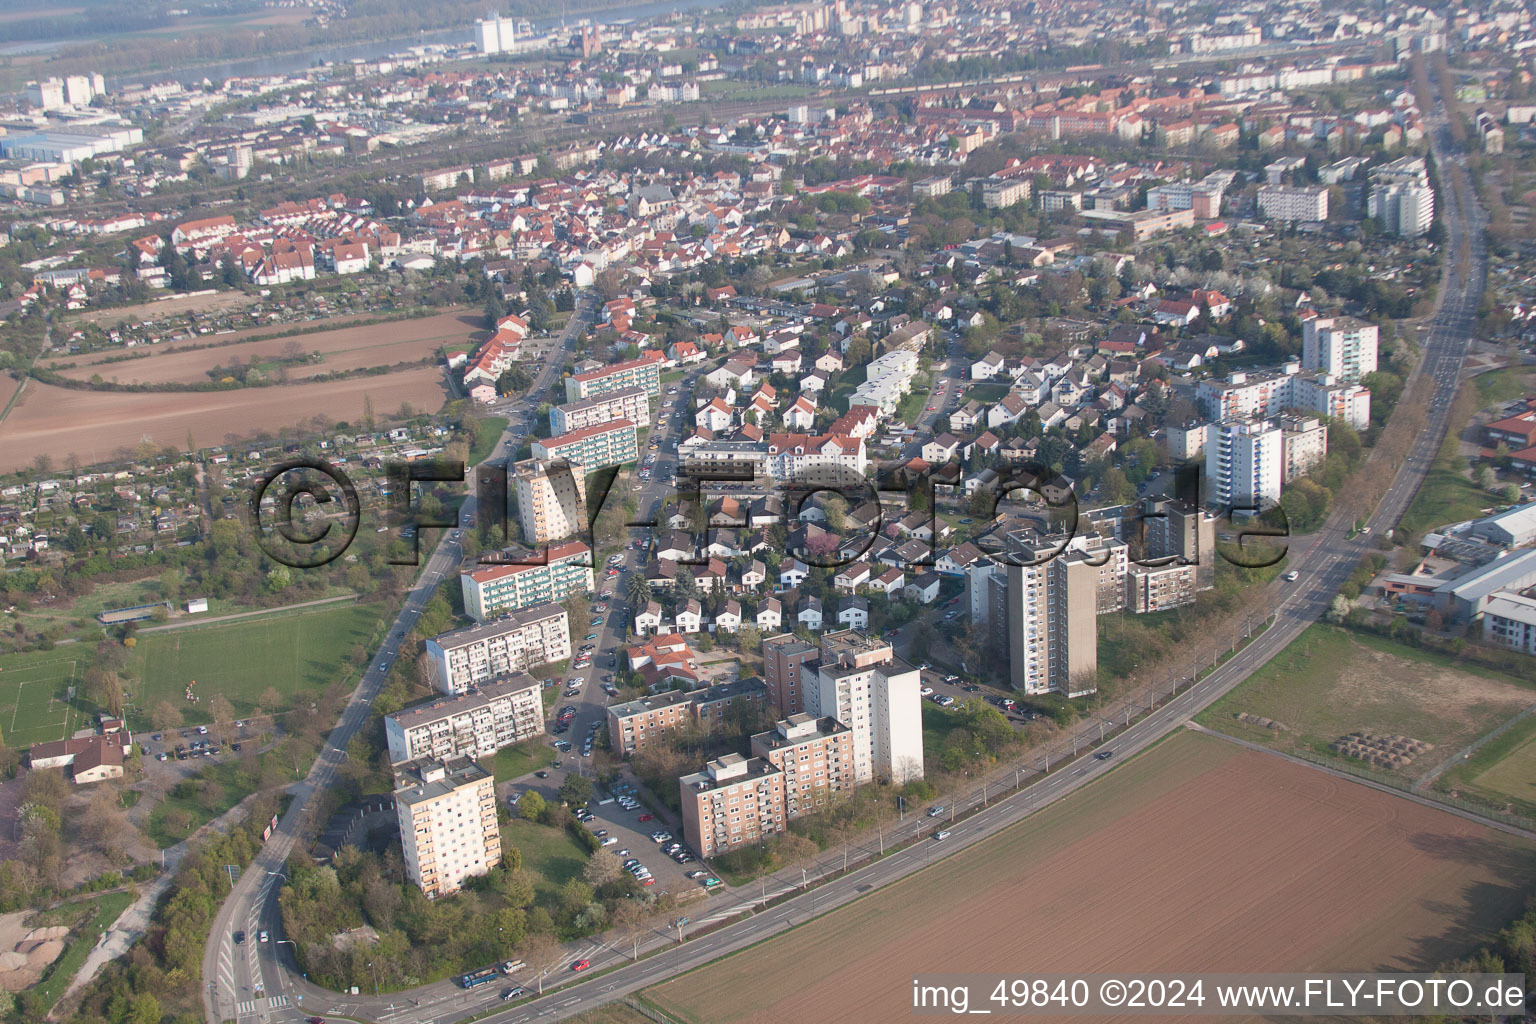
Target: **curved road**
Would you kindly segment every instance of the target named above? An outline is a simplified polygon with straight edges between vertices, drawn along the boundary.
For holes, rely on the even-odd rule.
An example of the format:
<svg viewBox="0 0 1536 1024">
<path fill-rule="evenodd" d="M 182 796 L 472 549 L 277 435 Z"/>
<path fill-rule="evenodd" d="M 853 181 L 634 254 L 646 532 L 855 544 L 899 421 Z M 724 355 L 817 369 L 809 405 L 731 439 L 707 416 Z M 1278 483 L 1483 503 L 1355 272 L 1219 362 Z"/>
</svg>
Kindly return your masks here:
<svg viewBox="0 0 1536 1024">
<path fill-rule="evenodd" d="M 596 1007 L 771 936 L 915 872 L 939 858 L 980 841 L 1094 781 L 1130 756 L 1172 733 L 1267 662 L 1321 616 L 1369 546 L 1365 536 L 1350 536 L 1353 524 L 1340 512 L 1290 556 L 1299 580 L 1269 584 L 1273 624 L 1228 661 L 1114 738 L 1115 761 L 1087 759 L 1067 765 L 951 826 L 952 838 L 942 846 L 923 840 L 786 901 L 639 962 L 627 963 L 627 952 L 598 945 L 582 952 L 597 970 L 616 968 L 486 1017 L 497 1024 L 558 1020 Z M 211 1023 L 236 1018 L 283 1024 L 314 1014 L 333 1014 L 394 1024 L 445 1024 L 495 1008 L 500 984 L 465 993 L 445 982 L 386 997 L 349 996 L 323 990 L 298 977 L 277 943 L 231 946 L 228 935 L 234 927 L 265 928 L 280 936 L 274 893 L 277 874 L 297 837 L 299 812 L 318 787 L 328 782 L 352 733 L 361 725 L 394 648 L 386 647 L 375 661 L 308 779 L 298 786 L 294 803 L 277 834 L 243 877 L 215 923 L 203 966 L 210 986 L 206 1006 Z M 1429 419 L 1368 523 L 1378 533 L 1396 525 L 1433 462 L 1444 437 L 1485 274 L 1482 213 L 1460 177 L 1461 188 L 1444 196 L 1448 241 L 1444 282 L 1418 374 L 1428 374 L 1434 383 Z M 434 553 L 400 620 L 408 630 L 438 575 L 454 566 L 446 541 Z M 236 952 L 250 959 L 249 978 L 269 980 L 263 998 L 253 999 L 234 988 Z M 1442 169 L 1452 146 L 1442 108 L 1431 116 L 1431 141 Z M 711 899 L 709 921 L 751 902 L 752 893 L 740 891 Z M 921 836 L 932 824 L 916 817 L 879 840 L 882 844 Z M 642 945 L 643 950 L 673 945 L 669 936 L 653 932 Z M 1466 287 L 1452 294 L 1451 286 L 1465 264 Z M 769 896 L 793 890 L 777 877 Z M 969 806 L 984 803 L 979 792 Z"/>
</svg>

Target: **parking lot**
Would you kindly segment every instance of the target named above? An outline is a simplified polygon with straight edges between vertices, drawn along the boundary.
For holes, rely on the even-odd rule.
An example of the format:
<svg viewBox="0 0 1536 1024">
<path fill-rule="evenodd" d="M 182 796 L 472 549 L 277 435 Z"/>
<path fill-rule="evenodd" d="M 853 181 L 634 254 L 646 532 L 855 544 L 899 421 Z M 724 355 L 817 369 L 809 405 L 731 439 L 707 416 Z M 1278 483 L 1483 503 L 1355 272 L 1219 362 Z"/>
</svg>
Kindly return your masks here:
<svg viewBox="0 0 1536 1024">
<path fill-rule="evenodd" d="M 688 872 L 702 870 L 703 866 L 698 860 L 680 865 L 661 851 L 661 845 L 651 839 L 651 832 L 663 830 L 673 834 L 673 841 L 682 842 L 682 836 L 657 820 L 641 821 L 641 817 L 650 813 L 643 803 L 634 810 L 626 810 L 615 800 L 610 800 L 605 793 L 602 798 L 605 802 L 593 802 L 588 805 L 594 819 L 584 824 L 592 831 L 604 830 L 618 841 L 606 848 L 617 855 L 626 850 L 619 860 L 636 858 L 650 871 L 656 883 L 651 889 L 654 893 L 669 892 L 685 895 L 692 891 L 701 889 L 699 882 L 685 877 Z"/>
<path fill-rule="evenodd" d="M 1017 728 L 1027 724 L 1037 714 L 1029 710 L 1023 698 L 988 687 L 968 684 L 961 680 L 951 683 L 944 672 L 924 668 L 920 673 L 922 686 L 931 693 L 924 693 L 924 699 L 949 698 L 955 703 L 944 706 L 955 707 L 968 699 L 977 698 L 985 700 L 988 704 L 1004 714 L 1008 721 Z M 1011 710 L 1000 705 L 999 701 L 1006 699 L 1017 700 L 1017 707 Z"/>
</svg>

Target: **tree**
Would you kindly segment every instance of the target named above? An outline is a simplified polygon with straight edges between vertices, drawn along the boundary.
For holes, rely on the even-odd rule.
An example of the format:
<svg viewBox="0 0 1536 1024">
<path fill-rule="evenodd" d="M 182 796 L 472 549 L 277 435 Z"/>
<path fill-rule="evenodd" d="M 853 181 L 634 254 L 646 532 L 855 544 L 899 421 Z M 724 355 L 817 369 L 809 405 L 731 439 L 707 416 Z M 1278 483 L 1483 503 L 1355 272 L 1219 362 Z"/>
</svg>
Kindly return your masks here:
<svg viewBox="0 0 1536 1024">
<path fill-rule="evenodd" d="M 626 596 L 629 600 L 632 611 L 638 614 L 653 598 L 652 591 L 643 571 L 637 571 L 629 574 L 626 584 Z"/>
<path fill-rule="evenodd" d="M 123 700 L 121 681 L 115 671 L 98 668 L 91 668 L 85 674 L 84 680 L 87 697 L 114 716 L 121 716 Z"/>
<path fill-rule="evenodd" d="M 109 860 L 115 862 L 121 860 L 128 844 L 134 836 L 134 830 L 123 808 L 119 792 L 115 787 L 103 786 L 94 793 L 80 820 L 81 836 Z"/>
<path fill-rule="evenodd" d="M 374 429 L 376 422 L 375 412 L 373 402 L 370 394 L 365 393 L 363 397 L 362 422 L 365 428 L 370 431 Z"/>
<path fill-rule="evenodd" d="M 592 781 L 585 776 L 568 774 L 563 781 L 559 790 L 559 797 L 567 805 L 574 806 L 585 803 L 592 793 Z"/>
<path fill-rule="evenodd" d="M 233 704 L 221 694 L 213 697 L 209 704 L 209 712 L 216 726 L 228 726 L 236 720 L 236 711 Z"/>
<path fill-rule="evenodd" d="M 616 856 L 609 850 L 605 848 L 594 852 L 583 870 L 583 878 L 595 888 L 600 888 L 620 879 L 624 873 L 622 865 Z"/>
<path fill-rule="evenodd" d="M 529 789 L 522 795 L 517 806 L 521 817 L 531 821 L 542 822 L 548 811 L 547 803 L 540 793 Z"/>
<path fill-rule="evenodd" d="M 157 731 L 162 733 L 175 731 L 183 725 L 183 712 L 175 705 L 169 701 L 160 701 L 153 708 L 150 715 L 151 726 Z"/>
<path fill-rule="evenodd" d="M 537 931 L 528 935 L 524 940 L 521 947 L 521 957 L 535 972 L 538 991 L 541 995 L 544 977 L 559 964 L 564 955 L 564 947 L 547 931 Z"/>
<path fill-rule="evenodd" d="M 646 930 L 644 924 L 647 915 L 645 909 L 637 900 L 625 899 L 615 905 L 612 912 L 612 921 L 620 933 L 630 940 L 632 948 L 631 956 L 632 960 L 638 960 L 638 944 Z"/>
<path fill-rule="evenodd" d="M 754 625 L 749 623 L 743 623 L 738 630 L 736 638 L 738 652 L 743 653 L 756 653 L 760 648 L 762 639 L 760 630 Z"/>
</svg>

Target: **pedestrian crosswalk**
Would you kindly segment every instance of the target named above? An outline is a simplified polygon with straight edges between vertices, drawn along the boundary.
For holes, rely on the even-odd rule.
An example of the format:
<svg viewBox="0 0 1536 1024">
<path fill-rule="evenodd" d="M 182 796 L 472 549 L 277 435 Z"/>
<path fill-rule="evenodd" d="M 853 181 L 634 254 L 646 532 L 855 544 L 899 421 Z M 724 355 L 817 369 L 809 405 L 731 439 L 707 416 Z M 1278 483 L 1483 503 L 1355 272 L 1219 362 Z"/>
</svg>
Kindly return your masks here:
<svg viewBox="0 0 1536 1024">
<path fill-rule="evenodd" d="M 238 1002 L 236 1006 L 236 1017 L 256 1016 L 261 1014 L 264 1010 L 270 1011 L 289 1006 L 289 998 L 285 995 L 278 995 L 263 999 L 258 998 Z"/>
</svg>

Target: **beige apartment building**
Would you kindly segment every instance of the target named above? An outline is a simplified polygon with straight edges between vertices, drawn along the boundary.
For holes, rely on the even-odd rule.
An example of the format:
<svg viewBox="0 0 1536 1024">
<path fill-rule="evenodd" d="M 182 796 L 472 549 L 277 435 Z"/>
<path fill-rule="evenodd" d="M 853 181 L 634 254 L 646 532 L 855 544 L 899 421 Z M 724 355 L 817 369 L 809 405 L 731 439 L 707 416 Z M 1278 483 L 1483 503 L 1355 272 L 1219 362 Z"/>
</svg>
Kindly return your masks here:
<svg viewBox="0 0 1536 1024">
<path fill-rule="evenodd" d="M 539 546 L 579 534 L 588 528 L 584 473 L 581 467 L 562 462 L 530 459 L 514 464 L 513 469 L 520 527 L 525 542 L 532 546 Z"/>
<path fill-rule="evenodd" d="M 836 795 L 852 789 L 854 752 L 852 730 L 829 716 L 819 719 L 801 712 L 777 723 L 772 730 L 752 735 L 750 743 L 752 756 L 764 759 L 782 771 L 786 818 L 791 820 L 821 807 L 832 801 Z"/>
<path fill-rule="evenodd" d="M 852 629 L 827 633 L 822 637 L 819 663 L 802 665 L 802 686 L 805 691 L 805 711 L 814 717 L 830 717 L 850 729 L 852 744 L 851 782 L 860 785 L 877 779 L 899 784 L 924 777 L 920 671 L 897 657 L 889 641 Z"/>
<path fill-rule="evenodd" d="M 406 876 L 431 899 L 457 891 L 468 877 L 486 874 L 502 860 L 493 777 L 466 756 L 447 760 L 421 759 L 395 765 L 395 796 Z"/>
<path fill-rule="evenodd" d="M 681 691 L 667 691 L 655 695 L 610 706 L 608 710 L 610 749 L 617 755 L 627 758 L 683 728 L 691 727 L 695 721 L 689 695 Z"/>
<path fill-rule="evenodd" d="M 726 853 L 783 831 L 786 825 L 784 772 L 767 759 L 731 753 L 707 763 L 702 771 L 681 777 L 679 781 L 685 837 L 688 843 L 700 856 L 707 858 Z"/>
<path fill-rule="evenodd" d="M 392 763 L 426 758 L 489 757 L 504 747 L 545 733 L 540 683 L 525 673 L 519 672 L 493 679 L 463 694 L 420 704 L 385 717 L 386 738 Z"/>
<path fill-rule="evenodd" d="M 571 650 L 567 612 L 560 604 L 545 603 L 510 612 L 477 625 L 443 633 L 424 642 L 434 684 L 443 694 L 458 695 L 487 680 L 547 663 L 569 659 Z"/>
</svg>

